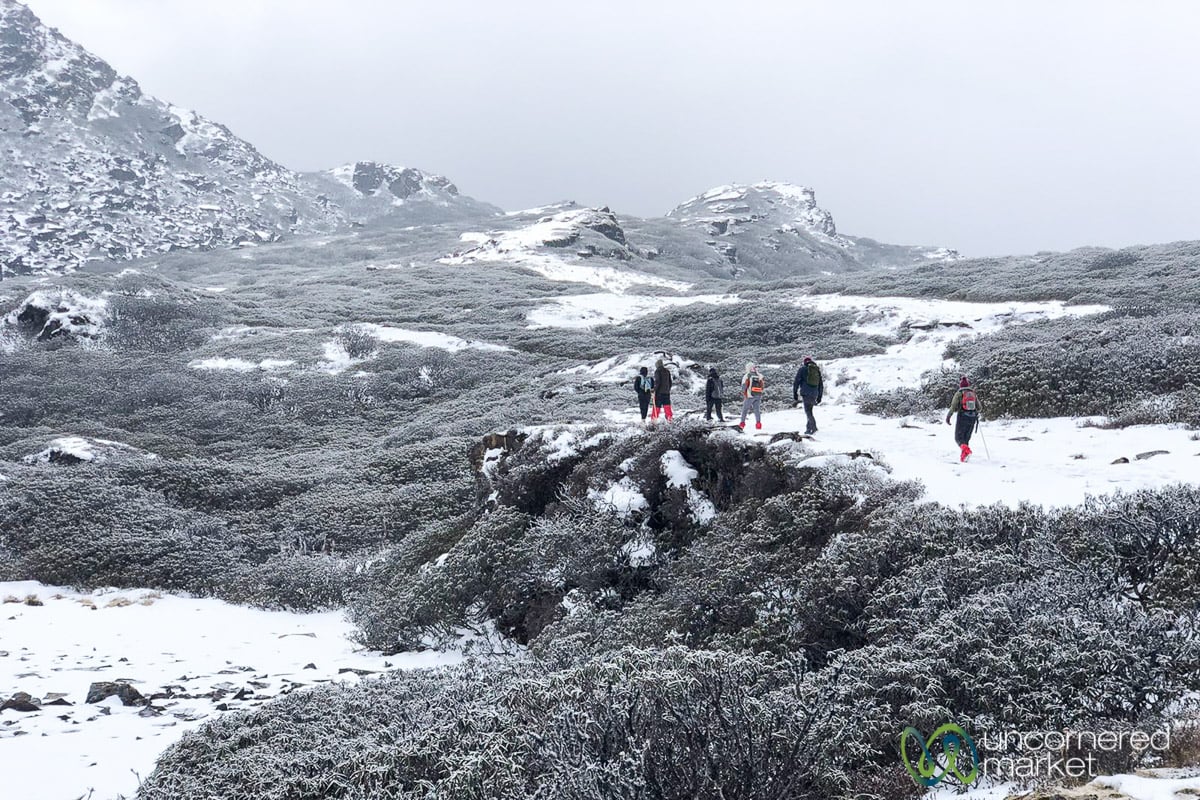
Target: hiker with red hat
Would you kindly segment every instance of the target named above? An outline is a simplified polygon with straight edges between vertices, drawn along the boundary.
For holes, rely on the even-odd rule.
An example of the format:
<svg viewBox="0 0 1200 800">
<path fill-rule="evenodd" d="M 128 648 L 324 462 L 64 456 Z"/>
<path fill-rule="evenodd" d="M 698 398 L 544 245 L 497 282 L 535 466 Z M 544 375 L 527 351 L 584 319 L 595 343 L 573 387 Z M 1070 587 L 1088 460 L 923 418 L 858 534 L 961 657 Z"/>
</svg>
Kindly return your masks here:
<svg viewBox="0 0 1200 800">
<path fill-rule="evenodd" d="M 802 365 L 795 377 L 793 387 L 794 400 L 798 405 L 803 398 L 803 405 L 807 419 L 806 434 L 811 435 L 817 433 L 817 425 L 813 412 L 814 406 L 821 403 L 823 396 L 823 379 L 820 368 L 811 357 L 804 357 Z"/>
<path fill-rule="evenodd" d="M 956 412 L 958 416 L 955 431 L 955 441 L 960 447 L 960 461 L 965 462 L 972 453 L 969 443 L 972 435 L 979 423 L 979 413 L 981 409 L 981 404 L 967 377 L 962 375 L 959 384 L 959 388 L 952 400 L 950 408 L 946 416 L 946 423 L 951 425 L 951 418 Z"/>
</svg>

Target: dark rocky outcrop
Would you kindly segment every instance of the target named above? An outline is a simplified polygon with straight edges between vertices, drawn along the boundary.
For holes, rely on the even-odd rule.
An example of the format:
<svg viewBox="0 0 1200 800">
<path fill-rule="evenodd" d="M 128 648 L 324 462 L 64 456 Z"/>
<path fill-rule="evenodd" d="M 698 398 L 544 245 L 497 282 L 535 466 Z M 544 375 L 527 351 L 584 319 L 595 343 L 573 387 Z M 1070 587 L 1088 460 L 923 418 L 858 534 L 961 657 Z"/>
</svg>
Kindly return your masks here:
<svg viewBox="0 0 1200 800">
<path fill-rule="evenodd" d="M 136 688 L 126 682 L 117 681 L 115 682 L 95 682 L 90 685 L 85 702 L 89 704 L 99 703 L 110 697 L 115 696 L 126 706 L 145 705 L 149 702 Z"/>
</svg>

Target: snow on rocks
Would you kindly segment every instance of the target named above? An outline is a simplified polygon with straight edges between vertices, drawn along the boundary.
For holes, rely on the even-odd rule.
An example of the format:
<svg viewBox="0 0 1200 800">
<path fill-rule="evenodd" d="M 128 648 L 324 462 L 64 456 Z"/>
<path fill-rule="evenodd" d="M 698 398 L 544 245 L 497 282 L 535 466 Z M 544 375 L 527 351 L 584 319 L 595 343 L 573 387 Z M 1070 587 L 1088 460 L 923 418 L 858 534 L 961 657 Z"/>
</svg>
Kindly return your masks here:
<svg viewBox="0 0 1200 800">
<path fill-rule="evenodd" d="M 272 698 L 316 684 L 358 681 L 385 670 L 437 666 L 462 660 L 457 654 L 426 652 L 387 657 L 355 647 L 349 639 L 353 629 L 341 613 L 299 614 L 251 609 L 212 599 L 196 599 L 136 590 L 85 593 L 28 582 L 0 583 L 0 598 L 6 598 L 0 622 L 0 686 L 39 700 L 37 712 L 0 711 L 0 748 L 6 763 L 36 766 L 5 771 L 5 796 L 30 800 L 91 796 L 98 800 L 134 794 L 140 776 L 149 774 L 160 752 L 206 720 L 227 712 L 261 705 Z M 150 701 L 148 706 L 125 706 L 116 695 L 93 705 L 86 702 L 89 690 L 95 682 L 126 683 Z"/>
<path fill-rule="evenodd" d="M 751 209 L 749 198 L 753 195 L 762 195 L 770 198 L 782 217 L 808 233 L 842 247 L 849 247 L 851 242 L 838 234 L 831 214 L 816 204 L 815 192 L 812 188 L 779 182 L 765 181 L 750 185 L 728 185 L 716 187 L 685 202 L 670 212 L 668 216 L 689 220 L 730 222 L 727 217 L 747 214 Z"/>
<path fill-rule="evenodd" d="M 687 496 L 687 502 L 692 516 L 696 523 L 703 525 L 711 521 L 717 514 L 715 506 L 704 493 L 694 488 L 693 483 L 700 475 L 684 458 L 678 450 L 669 450 L 662 455 L 660 463 L 663 474 L 666 478 L 668 488 L 685 489 Z"/>
<path fill-rule="evenodd" d="M 611 255 L 628 260 L 630 256 L 623 232 L 613 214 L 606 209 L 581 208 L 568 210 L 543 217 L 531 224 L 511 230 L 463 233 L 460 240 L 470 246 L 465 250 L 440 259 L 439 263 L 450 265 L 477 263 L 512 263 L 532 270 L 551 280 L 591 284 L 611 292 L 622 293 L 636 286 L 655 286 L 682 292 L 691 289 L 691 284 L 652 275 L 635 270 L 585 264 L 584 260 L 594 255 Z M 571 247 L 572 253 L 549 251 L 562 251 Z"/>
<path fill-rule="evenodd" d="M 52 440 L 43 451 L 26 456 L 23 461 L 28 464 L 49 464 L 72 465 L 83 463 L 99 463 L 131 458 L 144 458 L 153 459 L 157 456 L 119 442 L 109 440 L 74 436 L 67 436 Z"/>
<path fill-rule="evenodd" d="M 72 290 L 59 288 L 34 291 L 4 318 L 4 324 L 41 341 L 59 337 L 95 340 L 101 336 L 108 314 L 108 304 L 105 297 L 88 297 Z"/>
</svg>

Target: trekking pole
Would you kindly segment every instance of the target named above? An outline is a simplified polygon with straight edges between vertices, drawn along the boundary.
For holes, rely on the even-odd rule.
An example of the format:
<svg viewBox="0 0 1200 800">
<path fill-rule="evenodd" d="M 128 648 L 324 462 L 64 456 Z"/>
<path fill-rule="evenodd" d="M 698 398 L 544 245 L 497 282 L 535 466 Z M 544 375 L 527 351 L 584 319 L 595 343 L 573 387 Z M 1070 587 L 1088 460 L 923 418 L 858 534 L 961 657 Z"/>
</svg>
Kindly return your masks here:
<svg viewBox="0 0 1200 800">
<path fill-rule="evenodd" d="M 985 451 L 985 455 L 990 462 L 990 453 L 986 442 L 986 438 L 982 430 L 981 419 L 978 419 L 976 425 L 977 429 L 979 432 L 982 443 L 983 442 Z"/>
</svg>

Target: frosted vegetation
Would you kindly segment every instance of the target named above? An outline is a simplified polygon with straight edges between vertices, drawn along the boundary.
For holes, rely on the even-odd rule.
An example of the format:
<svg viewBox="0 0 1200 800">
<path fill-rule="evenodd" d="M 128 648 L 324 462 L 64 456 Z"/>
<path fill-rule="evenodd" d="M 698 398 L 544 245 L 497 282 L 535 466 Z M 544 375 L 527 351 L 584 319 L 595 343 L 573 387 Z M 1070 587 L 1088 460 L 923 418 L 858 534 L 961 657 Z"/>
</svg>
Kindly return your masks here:
<svg viewBox="0 0 1200 800">
<path fill-rule="evenodd" d="M 740 439 L 685 419 L 664 430 L 631 430 L 611 413 L 635 405 L 625 355 L 667 353 L 682 370 L 680 408 L 695 408 L 705 366 L 715 363 L 732 386 L 747 359 L 762 363 L 770 386 L 788 386 L 801 354 L 825 361 L 879 355 L 921 331 L 871 324 L 851 309 L 797 302 L 801 289 L 953 299 L 1053 299 L 1110 306 L 1108 313 L 1031 322 L 951 344 L 901 389 L 863 387 L 860 410 L 885 416 L 927 416 L 947 402 L 940 356 L 953 357 L 975 376 L 992 414 L 1026 417 L 1095 416 L 1094 424 L 1196 423 L 1199 367 L 1191 245 L 926 266 L 781 283 L 708 280 L 689 289 L 661 283 L 623 286 L 615 301 L 704 293 L 730 302 L 640 307 L 616 325 L 534 325 L 533 310 L 598 288 L 504 262 L 436 264 L 446 233 L 378 229 L 358 236 L 134 262 L 128 270 L 101 266 L 53 280 L 96 319 L 67 321 L 89 335 L 45 335 L 47 320 L 10 318 L 0 335 L 0 578 L 85 587 L 114 585 L 191 592 L 279 610 L 349 609 L 362 642 L 388 653 L 417 648 L 464 648 L 497 658 L 303 693 L 207 724 L 170 749 L 139 794 L 145 798 L 474 798 L 717 797 L 907 796 L 914 787 L 895 762 L 894 733 L 909 724 L 931 729 L 949 716 L 974 730 L 1154 728 L 1196 693 L 1200 489 L 1179 486 L 1110 495 L 1069 507 L 989 506 L 959 509 L 921 502 L 922 490 L 856 458 L 818 469 L 795 457 L 803 445 Z M 0 283 L 5 314 L 48 285 L 21 277 Z M 519 447 L 483 443 L 485 433 L 524 430 Z M 979 279 L 949 281 L 949 268 Z M 684 280 L 664 264 L 663 281 Z"/>
</svg>

